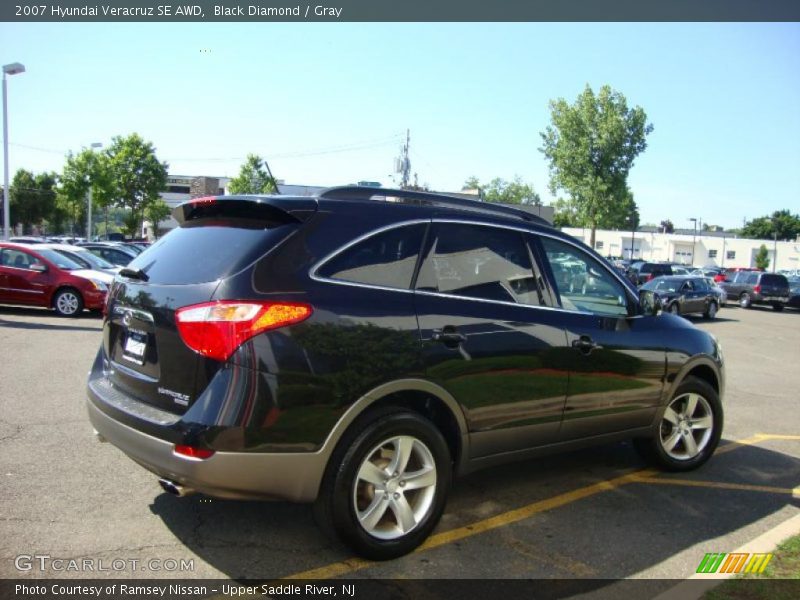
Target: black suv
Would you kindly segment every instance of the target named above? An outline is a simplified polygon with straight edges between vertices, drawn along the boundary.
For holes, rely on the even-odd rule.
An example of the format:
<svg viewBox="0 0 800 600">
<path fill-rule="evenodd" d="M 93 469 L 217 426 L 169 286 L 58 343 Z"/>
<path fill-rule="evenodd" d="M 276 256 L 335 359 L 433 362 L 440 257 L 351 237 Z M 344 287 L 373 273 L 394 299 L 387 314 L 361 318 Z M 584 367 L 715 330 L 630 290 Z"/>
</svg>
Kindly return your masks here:
<svg viewBox="0 0 800 600">
<path fill-rule="evenodd" d="M 164 489 L 179 496 L 195 491 L 222 498 L 256 498 L 314 502 L 316 515 L 359 553 L 376 560 L 407 553 L 426 539 L 442 515 L 452 476 L 506 462 L 589 445 L 633 438 L 642 454 L 663 468 L 680 471 L 698 467 L 712 455 L 722 433 L 723 360 L 716 339 L 681 318 L 657 312 L 652 291 L 639 294 L 594 251 L 522 210 L 434 194 L 352 187 L 330 189 L 315 197 L 258 196 L 199 198 L 174 209 L 179 226 L 140 255 L 116 276 L 105 312 L 102 343 L 88 380 L 88 412 L 98 435 L 159 476 Z"/>
<path fill-rule="evenodd" d="M 628 270 L 628 275 L 632 283 L 637 286 L 641 285 L 661 276 L 669 276 L 673 275 L 672 265 L 665 263 L 656 263 L 639 261 L 631 264 Z"/>
<path fill-rule="evenodd" d="M 787 305 L 790 297 L 789 284 L 787 278 L 781 274 L 767 273 L 756 271 L 746 271 L 742 270 L 734 273 L 720 285 L 726 292 L 730 300 L 738 301 L 741 308 L 749 308 L 753 305 L 765 305 L 772 306 L 774 310 L 780 311 Z"/>
</svg>

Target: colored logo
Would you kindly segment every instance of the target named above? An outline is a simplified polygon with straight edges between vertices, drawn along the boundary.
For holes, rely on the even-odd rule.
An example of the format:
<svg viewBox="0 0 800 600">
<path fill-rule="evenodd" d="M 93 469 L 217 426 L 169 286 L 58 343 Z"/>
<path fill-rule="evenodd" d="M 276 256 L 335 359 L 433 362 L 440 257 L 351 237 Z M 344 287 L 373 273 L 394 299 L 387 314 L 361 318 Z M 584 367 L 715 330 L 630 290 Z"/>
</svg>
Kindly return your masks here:
<svg viewBox="0 0 800 600">
<path fill-rule="evenodd" d="M 774 555 L 771 553 L 707 553 L 701 561 L 696 571 L 698 573 L 710 574 L 713 573 L 762 573 Z"/>
</svg>

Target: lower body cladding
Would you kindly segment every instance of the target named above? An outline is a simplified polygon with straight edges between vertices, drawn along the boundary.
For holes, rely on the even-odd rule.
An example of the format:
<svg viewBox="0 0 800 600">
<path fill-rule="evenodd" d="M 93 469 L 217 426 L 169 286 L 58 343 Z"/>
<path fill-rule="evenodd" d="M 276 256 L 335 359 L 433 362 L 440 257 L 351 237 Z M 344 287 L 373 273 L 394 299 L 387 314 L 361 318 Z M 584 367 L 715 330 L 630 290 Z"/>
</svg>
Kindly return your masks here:
<svg viewBox="0 0 800 600">
<path fill-rule="evenodd" d="M 164 480 L 162 487 L 175 495 L 184 495 L 191 491 L 198 491 L 218 498 L 287 500 L 298 502 L 313 502 L 317 496 L 328 457 L 324 452 L 266 453 L 250 452 L 228 452 L 218 451 L 205 460 L 175 454 L 174 443 L 137 430 L 112 418 L 96 405 L 103 400 L 92 398 L 91 392 L 87 404 L 89 418 L 98 435 L 121 450 L 132 459 Z"/>
</svg>

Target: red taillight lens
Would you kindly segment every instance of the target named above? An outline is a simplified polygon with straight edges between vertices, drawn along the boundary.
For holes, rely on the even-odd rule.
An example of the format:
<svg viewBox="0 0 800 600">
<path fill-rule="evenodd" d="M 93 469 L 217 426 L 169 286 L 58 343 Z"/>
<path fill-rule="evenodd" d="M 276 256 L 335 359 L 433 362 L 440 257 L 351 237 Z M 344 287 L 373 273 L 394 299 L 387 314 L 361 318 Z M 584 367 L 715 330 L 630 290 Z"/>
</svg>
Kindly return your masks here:
<svg viewBox="0 0 800 600">
<path fill-rule="evenodd" d="M 653 273 L 649 273 L 648 275 L 647 273 L 646 282 L 652 281 L 650 280 L 654 279 L 654 275 Z"/>
<path fill-rule="evenodd" d="M 210 458 L 215 452 L 214 450 L 189 446 L 187 445 L 175 445 L 174 452 L 179 455 L 191 458 L 202 459 Z"/>
<path fill-rule="evenodd" d="M 262 332 L 301 322 L 309 317 L 313 311 L 310 305 L 302 303 L 288 303 L 221 301 L 189 306 L 176 310 L 176 321 L 179 334 L 186 345 L 203 356 L 222 361 L 226 361 L 240 345 L 252 337 Z"/>
<path fill-rule="evenodd" d="M 754 293 L 759 294 L 761 294 L 761 286 L 759 285 L 755 285 L 753 289 Z"/>
</svg>

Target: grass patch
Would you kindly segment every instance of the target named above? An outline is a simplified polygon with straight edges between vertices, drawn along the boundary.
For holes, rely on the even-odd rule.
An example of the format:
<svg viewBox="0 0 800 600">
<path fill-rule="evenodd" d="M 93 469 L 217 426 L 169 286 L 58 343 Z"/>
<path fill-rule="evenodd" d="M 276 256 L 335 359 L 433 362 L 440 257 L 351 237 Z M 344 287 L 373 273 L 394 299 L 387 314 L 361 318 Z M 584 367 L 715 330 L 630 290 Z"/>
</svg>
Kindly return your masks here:
<svg viewBox="0 0 800 600">
<path fill-rule="evenodd" d="M 709 591 L 703 596 L 703 600 L 797 600 L 800 586 L 800 533 L 781 543 L 773 553 L 774 555 L 762 574 L 740 574 Z"/>
</svg>

